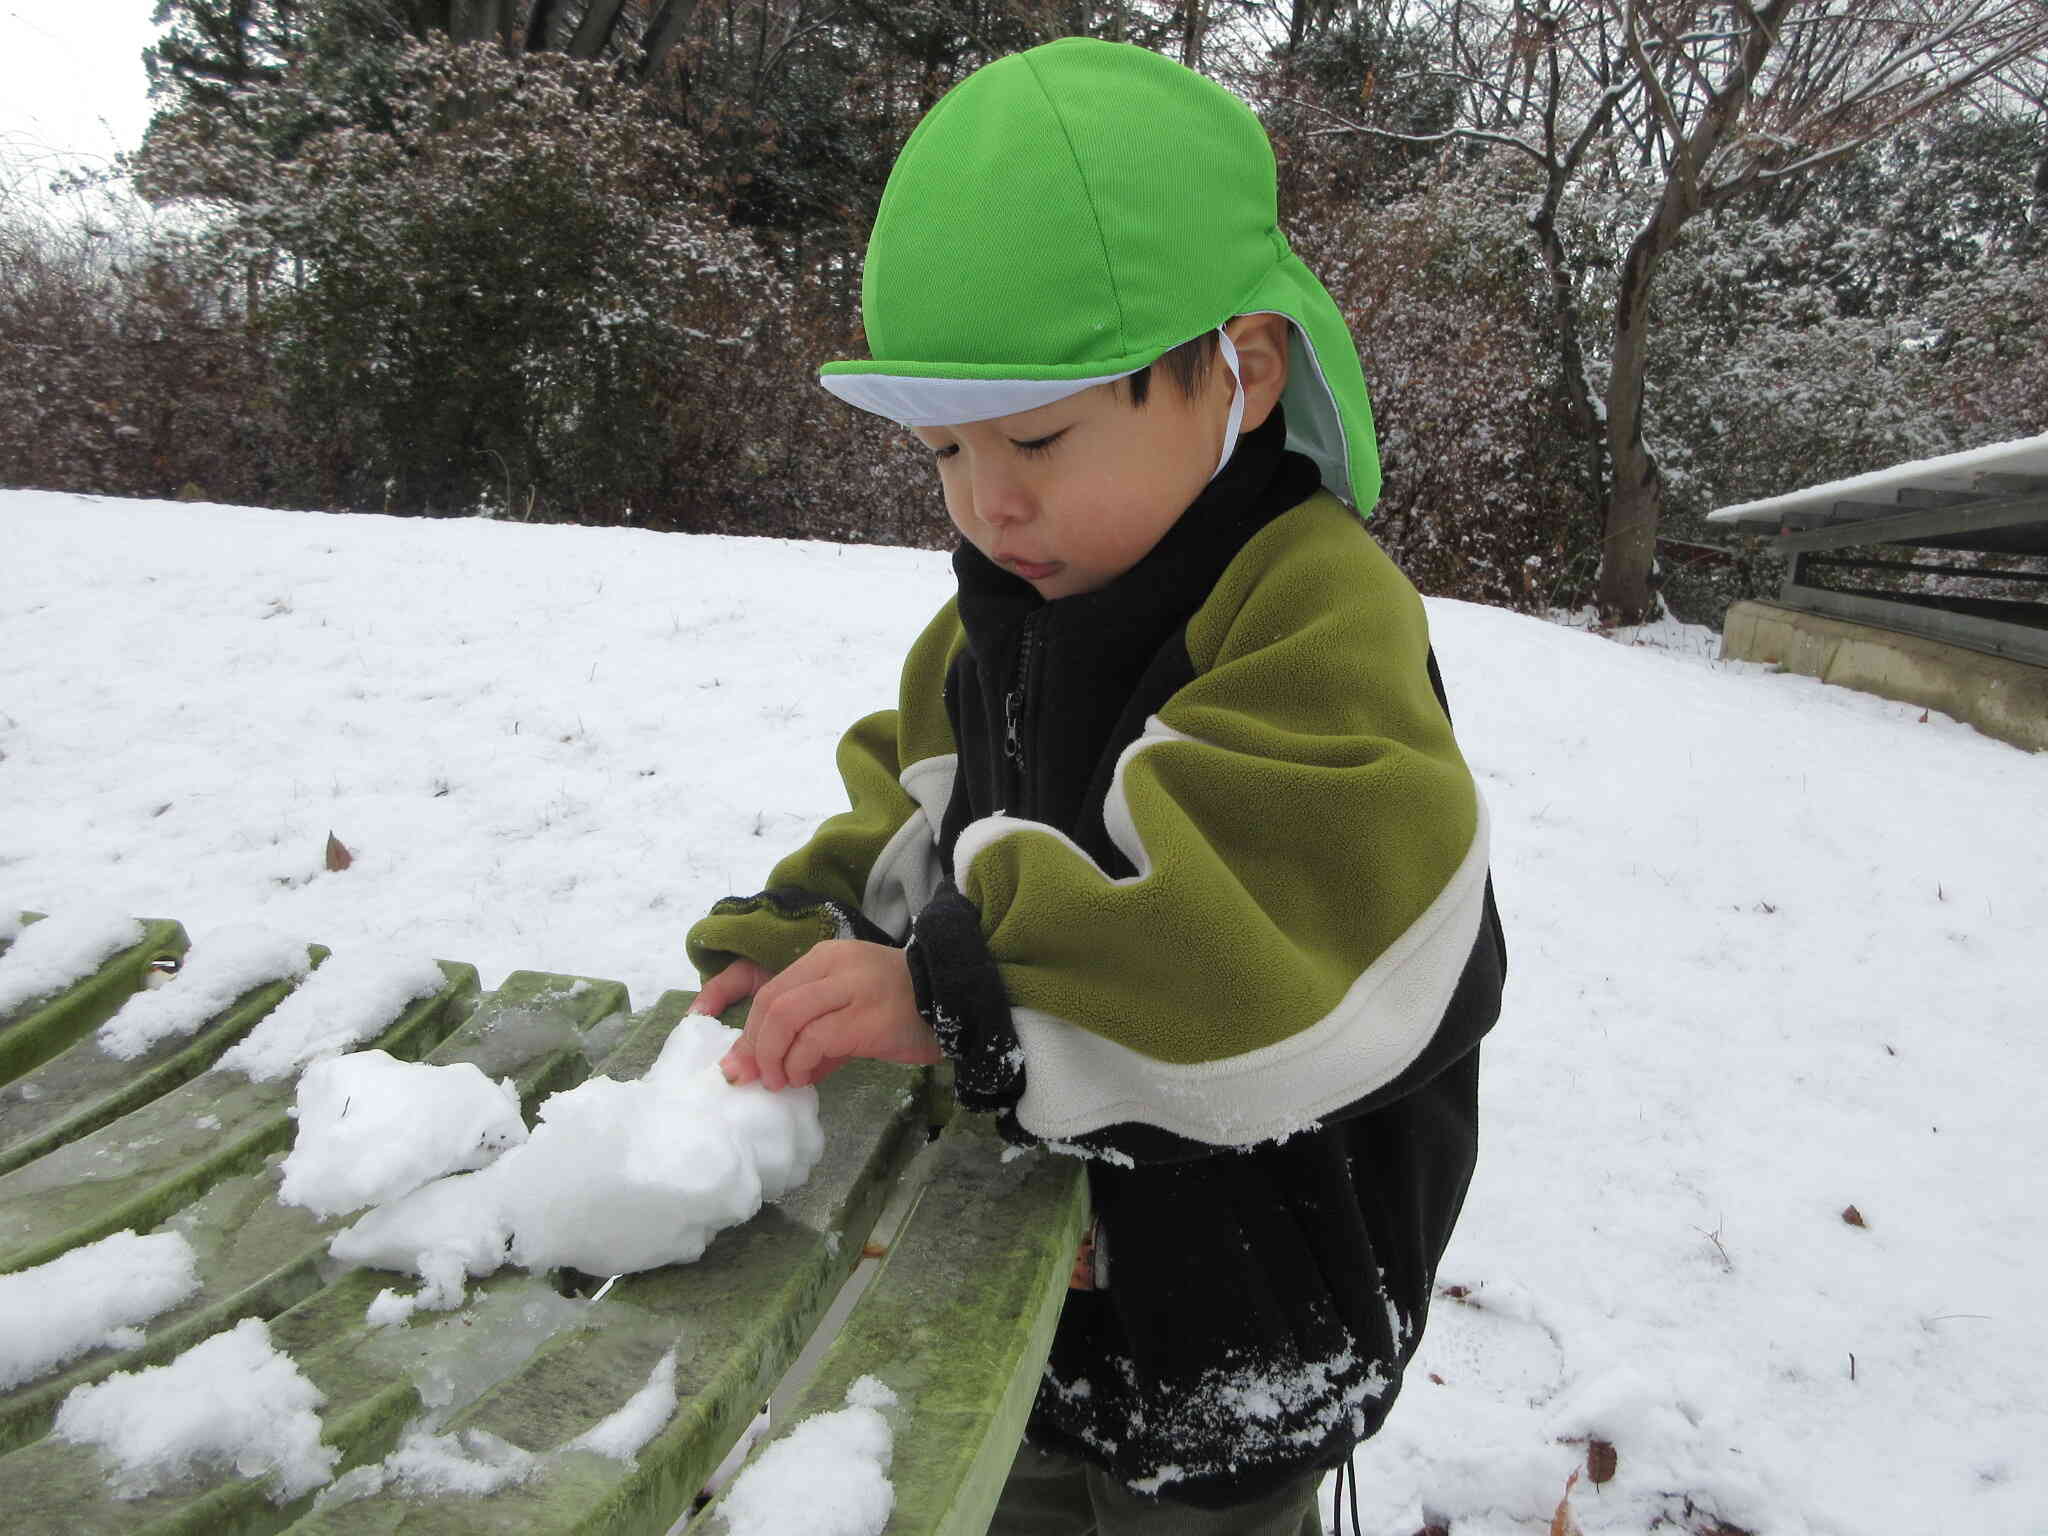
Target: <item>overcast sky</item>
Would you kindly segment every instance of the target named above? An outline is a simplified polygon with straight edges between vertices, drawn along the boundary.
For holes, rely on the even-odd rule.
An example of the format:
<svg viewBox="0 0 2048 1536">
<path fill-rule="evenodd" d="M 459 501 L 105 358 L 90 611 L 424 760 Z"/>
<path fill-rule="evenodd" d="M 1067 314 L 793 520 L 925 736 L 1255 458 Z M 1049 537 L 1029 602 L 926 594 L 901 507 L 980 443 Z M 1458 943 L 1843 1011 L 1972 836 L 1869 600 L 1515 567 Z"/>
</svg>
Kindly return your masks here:
<svg viewBox="0 0 2048 1536">
<path fill-rule="evenodd" d="M 150 115 L 140 54 L 156 35 L 150 20 L 157 0 L 0 0 L 0 182 L 13 181 L 26 168 L 39 184 L 67 165 L 103 165 L 116 151 L 136 148 Z"/>
</svg>

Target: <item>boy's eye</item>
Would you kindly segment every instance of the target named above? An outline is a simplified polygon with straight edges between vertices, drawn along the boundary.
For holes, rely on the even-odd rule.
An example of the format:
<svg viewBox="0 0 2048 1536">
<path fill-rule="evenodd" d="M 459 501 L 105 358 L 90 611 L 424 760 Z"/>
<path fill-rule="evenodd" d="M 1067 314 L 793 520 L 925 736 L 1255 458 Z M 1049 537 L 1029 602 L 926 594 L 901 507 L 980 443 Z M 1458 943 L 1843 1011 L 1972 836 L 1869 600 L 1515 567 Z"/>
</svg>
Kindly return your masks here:
<svg viewBox="0 0 2048 1536">
<path fill-rule="evenodd" d="M 942 460 L 956 456 L 959 450 L 957 444 L 946 444 L 932 448 L 932 452 L 935 458 Z"/>
<path fill-rule="evenodd" d="M 1066 428 L 1040 439 L 1022 442 L 1012 441 L 1018 451 L 1029 456 L 1039 455 L 1047 452 L 1065 433 Z"/>
</svg>

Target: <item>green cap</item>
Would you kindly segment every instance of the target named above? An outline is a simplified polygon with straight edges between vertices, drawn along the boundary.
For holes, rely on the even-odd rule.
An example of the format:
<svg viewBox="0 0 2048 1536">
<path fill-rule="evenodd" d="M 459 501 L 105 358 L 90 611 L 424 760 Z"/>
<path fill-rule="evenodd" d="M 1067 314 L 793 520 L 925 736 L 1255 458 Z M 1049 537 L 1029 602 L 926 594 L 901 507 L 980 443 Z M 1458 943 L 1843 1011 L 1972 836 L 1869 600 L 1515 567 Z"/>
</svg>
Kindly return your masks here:
<svg viewBox="0 0 2048 1536">
<path fill-rule="evenodd" d="M 1316 461 L 1325 486 L 1365 515 L 1378 497 L 1380 474 L 1368 398 L 1355 346 L 1337 306 L 1278 230 L 1275 160 L 1261 124 L 1237 96 L 1174 61 L 1135 46 L 1071 37 L 990 63 L 954 87 L 917 125 L 893 167 L 869 242 L 863 277 L 863 316 L 872 359 L 826 363 L 820 382 L 849 403 L 909 425 L 946 425 L 1010 414 L 1131 373 L 1239 314 L 1280 313 L 1292 323 L 1289 382 L 1282 400 L 1290 446 Z"/>
</svg>

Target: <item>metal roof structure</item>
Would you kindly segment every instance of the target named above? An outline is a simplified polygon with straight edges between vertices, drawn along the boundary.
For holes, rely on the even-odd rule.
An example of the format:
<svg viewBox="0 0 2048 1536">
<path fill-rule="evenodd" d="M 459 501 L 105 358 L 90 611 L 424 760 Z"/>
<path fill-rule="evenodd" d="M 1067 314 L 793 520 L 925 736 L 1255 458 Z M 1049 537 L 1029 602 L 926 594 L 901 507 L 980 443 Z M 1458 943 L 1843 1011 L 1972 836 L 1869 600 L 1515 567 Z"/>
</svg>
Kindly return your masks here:
<svg viewBox="0 0 2048 1536">
<path fill-rule="evenodd" d="M 2014 533 L 1989 544 L 1972 537 L 1966 548 L 2014 553 L 2048 553 L 2048 433 L 1901 465 L 1711 512 L 1707 522 L 1770 527 L 1785 535 L 1854 525 L 1855 538 L 1804 544 L 1809 549 L 1881 542 L 1943 543 L 1942 534 L 1982 534 L 2011 529 Z M 1957 517 L 1949 509 L 1968 509 L 1970 515 Z"/>
<path fill-rule="evenodd" d="M 1789 560 L 1778 602 L 1786 606 L 1908 633 L 2048 666 L 2048 434 L 2043 434 L 1880 470 L 1714 511 L 1708 522 L 1776 533 L 1768 548 Z"/>
</svg>

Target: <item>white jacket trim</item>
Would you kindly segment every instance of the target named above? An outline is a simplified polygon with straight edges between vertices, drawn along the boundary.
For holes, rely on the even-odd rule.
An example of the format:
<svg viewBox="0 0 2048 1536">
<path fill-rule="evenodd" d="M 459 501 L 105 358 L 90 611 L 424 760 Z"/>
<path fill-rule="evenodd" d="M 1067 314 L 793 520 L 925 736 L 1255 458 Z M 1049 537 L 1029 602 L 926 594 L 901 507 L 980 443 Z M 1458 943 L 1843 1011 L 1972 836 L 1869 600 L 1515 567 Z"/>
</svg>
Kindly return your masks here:
<svg viewBox="0 0 2048 1536">
<path fill-rule="evenodd" d="M 1488 866 L 1488 810 L 1479 798 L 1473 838 L 1457 869 L 1417 920 L 1362 971 L 1328 1015 L 1284 1040 L 1222 1060 L 1179 1065 L 1155 1059 L 1054 1015 L 1022 1007 L 1011 1014 L 1025 1062 L 1026 1088 L 1015 1112 L 1022 1129 L 1046 1141 L 1065 1141 L 1122 1122 L 1139 1122 L 1212 1145 L 1248 1146 L 1289 1136 L 1393 1080 L 1423 1051 L 1449 1005 L 1481 926 Z M 1170 740 L 1195 740 L 1154 718 L 1120 757 L 1104 809 L 1106 830 L 1137 872 L 1105 884 L 1130 886 L 1149 877 L 1153 867 L 1122 792 L 1125 772 L 1138 750 Z M 964 828 L 955 851 L 956 879 L 961 885 L 975 855 L 1005 836 L 1020 833 L 1057 838 L 1083 860 L 1089 857 L 1072 839 L 1043 824 L 999 815 Z"/>
<path fill-rule="evenodd" d="M 918 806 L 889 840 L 871 868 L 862 899 L 862 914 L 900 942 L 907 940 L 913 916 L 929 902 L 938 889 L 942 873 L 937 853 L 938 831 L 952 794 L 957 771 L 957 754 L 950 753 L 920 760 L 906 767 L 899 776 L 899 784 Z"/>
</svg>

